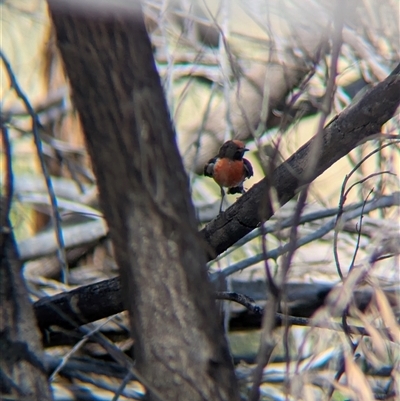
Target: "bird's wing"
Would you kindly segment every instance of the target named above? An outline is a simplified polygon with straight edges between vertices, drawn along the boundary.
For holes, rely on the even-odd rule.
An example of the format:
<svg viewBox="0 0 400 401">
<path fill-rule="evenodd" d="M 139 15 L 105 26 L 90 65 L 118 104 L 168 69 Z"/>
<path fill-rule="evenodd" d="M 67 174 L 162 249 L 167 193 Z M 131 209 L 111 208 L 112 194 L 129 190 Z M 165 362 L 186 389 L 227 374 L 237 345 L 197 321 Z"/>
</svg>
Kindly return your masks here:
<svg viewBox="0 0 400 401">
<path fill-rule="evenodd" d="M 234 187 L 229 188 L 227 192 L 229 193 L 227 194 L 241 194 L 245 193 L 245 191 L 242 184 L 241 185 Z"/>
<path fill-rule="evenodd" d="M 245 170 L 245 174 L 246 178 L 253 176 L 253 169 L 251 163 L 247 159 L 243 158 L 243 161 Z"/>
<path fill-rule="evenodd" d="M 216 164 L 217 158 L 215 157 L 211 159 L 210 159 L 204 167 L 204 171 L 203 172 L 205 176 L 213 177 L 213 173 L 215 162 Z"/>
</svg>

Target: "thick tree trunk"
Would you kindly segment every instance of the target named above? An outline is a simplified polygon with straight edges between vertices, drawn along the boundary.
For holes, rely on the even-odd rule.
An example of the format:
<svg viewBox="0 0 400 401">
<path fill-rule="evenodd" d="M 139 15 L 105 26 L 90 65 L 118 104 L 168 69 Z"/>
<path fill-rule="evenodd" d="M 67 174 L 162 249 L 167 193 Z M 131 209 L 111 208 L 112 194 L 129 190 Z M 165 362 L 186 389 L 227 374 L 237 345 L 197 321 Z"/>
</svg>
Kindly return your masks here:
<svg viewBox="0 0 400 401">
<path fill-rule="evenodd" d="M 110 230 L 119 267 L 126 304 L 130 313 L 138 369 L 150 386 L 150 399 L 157 399 L 156 393 L 161 394 L 164 400 L 238 400 L 238 392 L 226 342 L 218 318 L 205 267 L 205 250 L 197 230 L 193 207 L 190 201 L 188 183 L 177 148 L 173 129 L 141 13 L 136 2 L 132 2 L 136 12 L 121 14 L 114 10 L 97 14 L 80 12 L 68 6 L 60 7 L 65 2 L 49 1 L 59 46 L 73 90 L 73 98 L 80 116 L 98 184 L 102 209 Z"/>
<path fill-rule="evenodd" d="M 0 235 L 0 399 L 31 400 L 44 400 L 53 400 L 43 362 L 43 350 L 35 317 L 22 276 L 22 267 L 16 251 L 16 246 L 11 227 L 7 217 L 1 216 L 0 220 L 2 229 Z M 2 207 L 0 198 L 0 215 L 3 215 Z"/>
</svg>

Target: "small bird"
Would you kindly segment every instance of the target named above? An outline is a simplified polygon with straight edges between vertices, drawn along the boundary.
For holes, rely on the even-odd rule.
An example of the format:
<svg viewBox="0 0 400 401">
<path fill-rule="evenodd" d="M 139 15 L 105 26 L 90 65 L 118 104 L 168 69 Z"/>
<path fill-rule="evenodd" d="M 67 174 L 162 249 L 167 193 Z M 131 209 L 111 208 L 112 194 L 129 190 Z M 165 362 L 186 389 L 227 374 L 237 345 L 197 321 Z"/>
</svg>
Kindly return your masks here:
<svg viewBox="0 0 400 401">
<path fill-rule="evenodd" d="M 253 169 L 251 164 L 247 159 L 243 158 L 244 153 L 249 150 L 245 147 L 244 143 L 238 140 L 229 140 L 223 144 L 219 151 L 218 155 L 208 161 L 204 168 L 204 175 L 207 176 L 212 177 L 221 189 L 221 197 L 220 212 L 221 212 L 225 194 L 224 187 L 228 189 L 228 194 L 244 193 L 243 183 L 245 180 L 253 175 Z"/>
</svg>

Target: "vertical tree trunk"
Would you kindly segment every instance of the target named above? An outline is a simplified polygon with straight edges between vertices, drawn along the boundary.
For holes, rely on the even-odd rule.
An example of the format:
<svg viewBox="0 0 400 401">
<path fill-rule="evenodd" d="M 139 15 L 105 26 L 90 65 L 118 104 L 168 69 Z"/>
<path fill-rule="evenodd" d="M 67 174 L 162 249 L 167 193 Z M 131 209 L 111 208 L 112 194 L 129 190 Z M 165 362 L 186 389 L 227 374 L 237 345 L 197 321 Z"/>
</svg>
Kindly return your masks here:
<svg viewBox="0 0 400 401">
<path fill-rule="evenodd" d="M 3 216 L 2 200 L 0 197 L 0 220 L 1 224 L 0 243 L 0 399 L 30 400 L 40 400 L 47 401 L 53 399 L 51 393 L 48 380 L 42 360 L 43 352 L 39 331 L 36 325 L 36 320 L 22 276 L 22 267 L 17 255 L 16 246 L 8 216 Z"/>
<path fill-rule="evenodd" d="M 219 324 L 211 289 L 205 268 L 205 250 L 198 234 L 193 207 L 190 200 L 188 182 L 176 144 L 175 137 L 138 2 L 132 2 L 135 13 L 108 9 L 99 13 L 79 11 L 61 2 L 49 1 L 50 9 L 55 26 L 59 46 L 73 90 L 73 99 L 79 112 L 99 188 L 101 206 L 109 227 L 114 246 L 134 338 L 137 367 L 150 385 L 150 399 L 158 399 L 151 390 L 155 390 L 166 400 L 238 400 L 238 392 L 225 338 Z"/>
</svg>

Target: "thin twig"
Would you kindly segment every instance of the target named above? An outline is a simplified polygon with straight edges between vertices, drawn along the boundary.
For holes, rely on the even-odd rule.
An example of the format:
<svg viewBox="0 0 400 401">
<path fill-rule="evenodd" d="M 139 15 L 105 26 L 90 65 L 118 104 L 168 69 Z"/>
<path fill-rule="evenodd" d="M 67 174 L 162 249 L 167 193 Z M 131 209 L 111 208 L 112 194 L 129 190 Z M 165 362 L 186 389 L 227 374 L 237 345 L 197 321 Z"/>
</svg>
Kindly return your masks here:
<svg viewBox="0 0 400 401">
<path fill-rule="evenodd" d="M 195 154 L 193 158 L 193 162 L 191 167 L 191 171 L 195 170 L 196 163 L 197 164 L 200 152 L 200 147 L 202 134 L 204 133 L 206 124 L 210 114 L 211 110 L 212 101 L 217 91 L 217 84 L 213 83 L 211 87 L 211 89 L 208 101 L 207 100 L 207 105 L 200 125 L 198 130 L 197 131 L 197 136 L 195 142 L 191 145 L 195 147 Z M 183 154 L 184 158 L 185 154 Z M 188 151 L 190 148 L 189 146 Z"/>
<path fill-rule="evenodd" d="M 117 390 L 115 392 L 114 396 L 111 401 L 117 401 L 120 395 L 122 395 L 125 388 L 129 381 L 132 380 L 133 376 L 131 372 L 128 372 L 121 383 Z"/>
<path fill-rule="evenodd" d="M 281 268 L 281 284 L 280 288 L 276 289 L 275 293 L 270 292 L 270 299 L 268 302 L 268 309 L 263 318 L 262 334 L 259 351 L 257 357 L 257 365 L 253 374 L 253 382 L 249 397 L 249 401 L 257 401 L 259 398 L 259 389 L 262 379 L 263 372 L 265 367 L 268 363 L 275 345 L 272 339 L 272 332 L 275 326 L 275 314 L 277 311 L 282 293 L 293 255 L 297 247 L 297 232 L 301 214 L 304 207 L 308 192 L 306 187 L 301 194 L 293 218 L 293 225 L 291 230 L 290 239 L 288 246 L 288 254 L 285 259 Z"/>
<path fill-rule="evenodd" d="M 153 385 L 139 372 L 131 358 L 130 358 L 104 335 L 101 333 L 97 332 L 91 335 L 91 338 L 104 348 L 113 359 L 129 370 L 134 377 L 145 386 L 155 400 L 160 401 L 165 401 L 165 399 Z M 80 326 L 79 330 L 88 333 L 89 329 L 84 326 Z"/>
<path fill-rule="evenodd" d="M 356 226 L 357 232 L 357 240 L 355 250 L 353 254 L 353 257 L 348 270 L 350 271 L 353 269 L 357 253 L 358 253 L 361 236 L 362 228 L 362 222 L 364 215 L 364 208 L 369 196 L 373 193 L 373 189 L 371 189 L 366 198 L 362 207 L 358 226 Z"/>
<path fill-rule="evenodd" d="M 352 170 L 345 177 L 342 184 L 340 197 L 339 199 L 338 212 L 336 218 L 334 235 L 333 244 L 333 250 L 334 258 L 338 274 L 341 280 L 343 281 L 343 274 L 341 270 L 339 258 L 338 253 L 338 244 L 339 224 L 341 221 L 345 203 L 350 190 L 359 183 L 362 183 L 368 179 L 376 175 L 386 173 L 386 172 L 379 173 L 373 174 L 361 180 L 354 184 L 346 191 L 346 186 L 350 178 L 358 169 L 363 163 L 376 153 L 381 151 L 383 149 L 394 144 L 400 143 L 400 141 L 395 140 L 395 141 L 382 145 L 368 154 L 356 164 Z"/>
<path fill-rule="evenodd" d="M 322 138 L 323 129 L 332 108 L 333 99 L 335 92 L 335 84 L 337 72 L 337 67 L 342 41 L 343 18 L 342 7 L 338 4 L 335 11 L 333 39 L 332 58 L 328 80 L 322 108 L 322 113 L 318 125 L 316 138 Z M 262 376 L 264 368 L 268 362 L 274 346 L 271 339 L 272 335 L 272 331 L 275 323 L 272 319 L 272 313 L 269 309 L 263 319 L 263 325 L 259 351 L 257 357 L 257 365 L 254 371 L 254 378 L 248 401 L 258 401 L 260 395 L 259 388 L 262 380 Z M 288 251 L 281 268 L 281 287 L 279 293 L 275 295 L 271 301 L 269 307 L 275 312 L 279 304 L 281 294 L 284 293 L 286 279 L 291 263 L 292 258 L 297 248 L 297 232 L 301 214 L 305 205 L 307 197 L 309 185 L 307 185 L 300 195 L 293 219 L 294 222 L 291 230 Z M 311 175 L 318 160 L 318 153 L 321 140 L 317 140 L 312 148 L 310 152 L 310 160 L 315 160 L 306 175 Z M 288 343 L 285 348 L 288 349 Z"/>
<path fill-rule="evenodd" d="M 221 276 L 226 277 L 238 271 L 244 270 L 244 269 L 262 261 L 265 255 L 261 253 L 259 254 L 233 264 L 227 267 L 223 270 L 212 274 L 211 279 L 213 282 Z M 297 240 L 296 247 L 298 248 L 313 241 L 322 237 L 334 229 L 336 222 L 336 217 L 335 217 L 315 231 Z M 390 207 L 396 205 L 396 206 L 400 205 L 400 193 L 394 193 L 393 195 L 389 195 L 367 203 L 364 209 L 365 213 L 384 207 Z M 269 259 L 275 259 L 287 252 L 289 249 L 288 243 L 275 249 L 268 251 L 266 257 Z M 362 210 L 362 206 L 354 210 L 351 210 L 343 215 L 343 221 L 346 222 L 359 216 Z"/>
<path fill-rule="evenodd" d="M 313 322 L 312 319 L 302 317 L 292 316 L 285 313 L 277 313 L 275 315 L 275 321 L 279 324 L 283 324 L 288 321 L 291 325 L 302 326 L 306 326 L 318 328 L 331 329 L 337 331 L 344 332 L 344 324 L 333 323 L 328 325 Z M 235 302 L 245 307 L 250 312 L 261 316 L 264 312 L 264 308 L 256 304 L 252 298 L 244 294 L 233 292 L 215 292 L 215 298 L 219 300 L 225 300 Z M 364 327 L 345 324 L 349 333 L 366 336 L 370 336 L 369 332 Z M 388 330 L 384 328 L 383 332 L 388 334 Z"/>
<path fill-rule="evenodd" d="M 351 189 L 357 185 L 361 184 L 365 182 L 371 178 L 375 177 L 380 175 L 387 174 L 394 176 L 396 176 L 397 175 L 389 171 L 382 171 L 380 172 L 374 173 L 367 176 L 351 185 L 347 191 L 346 192 L 344 197 L 347 198 L 348 193 L 352 190 Z"/>
<path fill-rule="evenodd" d="M 0 238 L 2 239 L 0 245 L 0 254 L 5 254 L 2 252 L 4 243 L 2 234 L 4 233 L 8 234 L 9 227 L 10 215 L 11 208 L 14 191 L 14 181 L 12 163 L 12 154 L 10 140 L 7 127 L 2 123 L 1 129 L 2 133 L 2 140 L 4 152 L 6 169 L 5 172 L 4 189 L 5 187 L 5 196 L 1 196 L 0 203 L 1 201 L 0 210 Z"/>
<path fill-rule="evenodd" d="M 4 53 L 0 49 L 0 56 L 7 71 L 10 81 L 11 86 L 15 91 L 17 95 L 21 100 L 29 113 L 32 121 L 32 131 L 37 152 L 51 202 L 51 215 L 54 226 L 58 246 L 57 253 L 61 267 L 64 283 L 67 283 L 68 279 L 68 266 L 61 226 L 61 218 L 58 210 L 57 201 L 51 179 L 47 168 L 42 149 L 42 146 L 39 132 L 39 128 L 41 125 L 38 117 L 33 107 L 25 94 L 17 82 L 15 75 L 9 62 Z"/>
<path fill-rule="evenodd" d="M 229 64 L 232 57 L 228 52 L 230 52 L 226 38 L 229 38 L 229 26 L 230 0 L 221 0 L 220 5 L 222 23 L 222 27 L 220 31 L 219 50 L 219 60 L 222 72 L 223 80 L 223 90 L 225 106 L 225 112 L 226 128 L 224 136 L 224 141 L 234 138 L 234 130 L 232 122 L 231 107 L 230 96 L 231 84 L 230 79 L 231 71 L 233 68 L 233 64 Z"/>
<path fill-rule="evenodd" d="M 76 344 L 72 348 L 62 359 L 60 363 L 56 369 L 54 370 L 49 379 L 50 382 L 54 381 L 54 380 L 56 376 L 62 369 L 68 361 L 72 356 L 75 353 L 83 346 L 85 342 L 87 342 L 92 335 L 98 331 L 106 324 L 113 319 L 114 319 L 115 316 L 110 316 L 112 317 L 107 318 L 102 324 L 95 327 L 84 335 L 84 337 Z"/>
<path fill-rule="evenodd" d="M 215 297 L 216 299 L 221 300 L 226 300 L 235 302 L 240 304 L 245 307 L 251 312 L 255 314 L 260 315 L 262 314 L 263 308 L 255 304 L 255 301 L 250 297 L 246 295 L 237 293 L 235 292 L 216 292 Z"/>
<path fill-rule="evenodd" d="M 95 378 L 91 375 L 86 374 L 79 372 L 75 372 L 67 374 L 65 376 L 77 379 L 84 383 L 89 383 L 95 386 L 100 389 L 103 389 L 110 392 L 116 393 L 120 390 L 115 385 L 109 384 L 102 378 Z M 133 389 L 124 389 L 121 395 L 122 395 L 128 399 L 135 400 L 144 401 L 148 399 L 146 395 Z M 93 394 L 91 399 L 104 399 L 104 395 L 97 397 Z"/>
<path fill-rule="evenodd" d="M 252 240 L 260 236 L 264 230 L 264 234 L 275 233 L 279 230 L 293 226 L 293 217 L 291 216 L 275 223 L 271 220 L 263 224 L 264 228 L 260 227 L 255 229 L 238 241 L 235 245 L 231 247 L 225 252 L 220 255 L 209 264 L 211 264 L 223 258 Z M 323 209 L 305 214 L 300 217 L 300 225 L 333 216 L 336 216 L 339 211 L 339 208 L 332 208 L 328 209 Z M 362 206 L 364 202 L 357 202 L 344 207 L 342 211 L 346 212 L 358 209 Z M 371 200 L 368 204 L 377 201 L 375 200 Z"/>
</svg>

